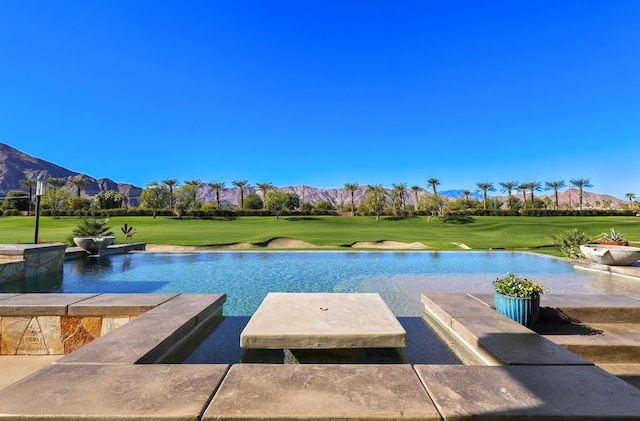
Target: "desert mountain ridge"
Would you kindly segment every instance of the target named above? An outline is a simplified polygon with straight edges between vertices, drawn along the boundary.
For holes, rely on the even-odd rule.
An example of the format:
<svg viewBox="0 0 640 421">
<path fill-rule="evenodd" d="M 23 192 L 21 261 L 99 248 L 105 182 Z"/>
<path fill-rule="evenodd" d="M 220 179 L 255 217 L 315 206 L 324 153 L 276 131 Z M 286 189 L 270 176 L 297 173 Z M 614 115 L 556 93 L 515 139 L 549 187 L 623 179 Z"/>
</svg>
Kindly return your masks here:
<svg viewBox="0 0 640 421">
<path fill-rule="evenodd" d="M 81 175 L 88 181 L 89 185 L 83 189 L 85 195 L 92 196 L 104 191 L 119 191 L 128 196 L 130 205 L 136 205 L 143 188 L 127 183 L 118 183 L 108 178 L 97 178 L 67 169 L 45 160 L 28 155 L 4 143 L 0 143 L 0 197 L 4 197 L 9 190 L 25 190 L 20 184 L 20 180 L 31 179 L 61 178 L 69 181 Z M 351 204 L 351 193 L 343 188 L 324 189 L 307 186 L 299 185 L 278 187 L 280 191 L 296 193 L 303 202 L 315 203 L 319 201 L 326 200 L 335 205 Z M 618 208 L 627 202 L 610 195 L 593 193 L 585 190 L 583 194 L 583 204 L 595 206 L 596 202 L 611 201 L 611 208 Z M 221 191 L 220 198 L 222 202 L 235 205 L 240 202 L 240 190 L 230 186 Z M 574 187 L 563 192 L 559 192 L 559 203 L 578 203 L 578 191 Z M 199 199 L 205 202 L 215 202 L 215 194 L 205 183 L 199 193 Z M 459 198 L 463 195 L 464 189 L 439 191 L 438 194 L 451 199 Z M 367 186 L 363 185 L 354 194 L 354 203 L 359 204 L 364 202 Z M 406 204 L 416 205 L 416 197 L 414 192 L 408 189 L 405 195 Z M 253 193 L 262 194 L 254 187 L 250 185 L 244 190 L 244 194 Z M 418 193 L 418 197 L 432 191 L 423 188 Z M 490 196 L 506 202 L 507 197 L 503 196 Z M 482 198 L 476 191 L 471 197 Z M 535 196 L 543 198 L 550 195 L 546 194 L 539 194 Z"/>
</svg>

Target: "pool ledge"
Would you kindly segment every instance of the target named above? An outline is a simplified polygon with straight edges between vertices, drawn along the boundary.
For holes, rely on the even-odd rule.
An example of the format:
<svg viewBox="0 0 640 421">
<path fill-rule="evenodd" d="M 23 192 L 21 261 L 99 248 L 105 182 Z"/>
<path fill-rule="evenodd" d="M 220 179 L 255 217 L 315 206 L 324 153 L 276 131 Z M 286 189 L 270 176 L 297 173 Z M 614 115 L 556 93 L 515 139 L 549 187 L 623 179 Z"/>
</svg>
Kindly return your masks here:
<svg viewBox="0 0 640 421">
<path fill-rule="evenodd" d="M 177 294 L 168 298 L 139 293 L 143 313 L 122 326 L 16 382 L 0 391 L 0 420 L 119 420 L 310 419 L 393 419 L 436 420 L 481 418 L 486 419 L 578 419 L 587 418 L 640 419 L 640 390 L 540 334 L 512 326 L 491 308 L 490 297 L 459 294 L 424 294 L 425 312 L 445 329 L 456 329 L 458 340 L 473 343 L 491 356 L 491 360 L 473 365 L 393 365 L 341 364 L 279 365 L 268 364 L 198 365 L 159 364 L 186 333 L 216 317 L 224 301 L 224 295 Z M 102 293 L 89 297 L 60 294 L 40 304 L 61 313 L 63 308 L 80 316 L 92 313 L 90 300 L 103 313 L 118 313 L 125 302 L 109 305 L 114 298 Z M 41 300 L 40 294 L 0 294 L 0 309 L 7 304 Z M 640 305 L 640 297 L 627 297 L 631 302 L 615 296 L 609 309 L 634 309 Z M 22 308 L 22 314 L 37 310 L 37 304 Z M 579 315 L 579 308 L 569 306 L 569 314 Z"/>
</svg>

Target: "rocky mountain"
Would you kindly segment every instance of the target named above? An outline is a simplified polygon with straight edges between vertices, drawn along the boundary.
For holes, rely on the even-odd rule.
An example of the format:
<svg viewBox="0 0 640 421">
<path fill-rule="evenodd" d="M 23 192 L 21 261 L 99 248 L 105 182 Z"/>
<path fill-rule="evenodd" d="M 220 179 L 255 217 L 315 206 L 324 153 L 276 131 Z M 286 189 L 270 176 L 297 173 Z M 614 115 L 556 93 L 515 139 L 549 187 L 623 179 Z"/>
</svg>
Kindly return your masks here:
<svg viewBox="0 0 640 421">
<path fill-rule="evenodd" d="M 112 190 L 123 192 L 128 196 L 131 205 L 136 205 L 141 192 L 142 188 L 126 183 L 117 183 L 110 179 L 106 178 L 97 179 L 90 176 L 69 170 L 52 163 L 28 155 L 4 143 L 0 143 L 0 197 L 4 197 L 9 190 L 16 190 L 23 189 L 19 180 L 56 177 L 71 180 L 80 175 L 86 178 L 90 185 L 83 190 L 86 195 L 92 196 L 100 192 Z M 334 205 L 351 204 L 351 194 L 343 188 L 323 189 L 307 186 L 292 186 L 278 187 L 280 191 L 296 193 L 303 202 L 315 203 L 326 199 Z M 611 201 L 611 208 L 618 208 L 627 202 L 612 196 L 584 191 L 583 196 L 583 206 L 597 206 L 597 202 Z M 221 202 L 235 206 L 240 202 L 240 191 L 230 186 L 222 191 L 220 196 Z M 579 199 L 577 188 L 571 188 L 559 194 L 559 203 L 577 204 Z M 205 183 L 199 191 L 199 199 L 204 202 L 215 202 L 215 193 Z M 363 185 L 354 193 L 354 201 L 357 205 L 364 202 L 367 186 Z M 464 190 L 456 190 L 438 191 L 440 195 L 453 199 L 461 197 Z M 405 200 L 407 204 L 415 205 L 416 199 L 414 192 L 408 189 L 405 195 Z M 250 184 L 245 190 L 244 194 L 253 193 L 263 194 Z M 418 193 L 420 197 L 430 191 L 422 188 Z M 493 196 L 505 203 L 507 196 Z M 478 199 L 482 197 L 475 191 L 471 197 Z M 543 198 L 549 195 L 553 201 L 553 195 L 539 194 L 538 197 Z"/>
<path fill-rule="evenodd" d="M 24 188 L 20 185 L 20 180 L 29 179 L 61 178 L 67 180 L 71 180 L 78 176 L 83 176 L 90 184 L 83 190 L 87 195 L 92 196 L 100 192 L 112 190 L 123 192 L 135 202 L 143 189 L 132 185 L 124 183 L 117 183 L 110 179 L 106 178 L 97 179 L 88 175 L 72 171 L 49 162 L 26 154 L 4 143 L 0 143 L 0 197 L 4 197 L 9 190 L 19 190 Z"/>
</svg>

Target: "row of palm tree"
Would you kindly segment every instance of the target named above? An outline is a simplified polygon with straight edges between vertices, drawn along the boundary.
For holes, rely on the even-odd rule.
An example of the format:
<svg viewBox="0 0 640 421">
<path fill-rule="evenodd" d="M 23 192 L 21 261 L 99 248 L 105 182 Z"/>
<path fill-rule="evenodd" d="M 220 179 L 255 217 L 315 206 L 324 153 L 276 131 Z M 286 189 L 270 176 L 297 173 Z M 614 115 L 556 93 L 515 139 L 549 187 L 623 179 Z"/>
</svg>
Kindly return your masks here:
<svg viewBox="0 0 640 421">
<path fill-rule="evenodd" d="M 567 186 L 564 180 L 556 180 L 543 182 L 528 182 L 508 181 L 499 183 L 502 192 L 506 192 L 508 197 L 507 204 L 510 206 L 514 192 L 521 193 L 525 209 L 528 203 L 535 207 L 535 193 L 544 190 L 553 191 L 555 208 L 559 209 L 559 191 Z M 417 204 L 419 200 L 419 193 L 425 190 L 419 184 L 408 187 L 406 183 L 393 183 L 391 190 L 391 200 L 395 207 L 405 209 L 406 205 L 405 196 L 410 189 L 414 195 Z M 198 188 L 206 184 L 215 194 L 217 208 L 221 210 L 220 194 L 225 188 L 225 182 L 204 183 L 200 179 L 184 181 L 184 186 L 188 186 L 192 201 L 196 200 Z M 180 182 L 176 179 L 163 179 L 161 183 L 151 182 L 148 187 L 164 186 L 168 192 L 168 206 L 170 210 L 174 211 L 174 194 Z M 589 179 L 570 179 L 570 186 L 578 188 L 579 206 L 583 210 L 583 189 L 593 187 Z M 477 192 L 482 194 L 483 209 L 487 209 L 488 193 L 496 190 L 493 182 L 476 182 Z M 355 194 L 361 187 L 357 182 L 344 183 L 344 189 L 350 193 L 351 209 L 352 215 L 356 215 Z M 79 198 L 84 188 L 88 187 L 90 183 L 88 179 L 80 175 L 67 183 L 76 186 L 76 193 Z M 245 191 L 249 187 L 248 180 L 236 180 L 231 183 L 240 193 L 240 208 L 244 209 L 244 201 Z M 256 190 L 261 192 L 263 204 L 269 191 L 276 189 L 271 182 L 256 183 Z M 438 187 L 442 183 L 436 178 L 429 178 L 426 183 L 426 190 L 430 190 L 434 196 L 438 197 Z M 63 187 L 67 182 L 64 178 L 47 178 L 46 183 L 54 190 Z M 20 185 L 29 190 L 30 202 L 37 181 L 33 179 L 20 180 Z M 626 193 L 625 195 L 629 200 L 630 207 L 633 206 L 634 193 Z M 462 193 L 468 200 L 472 193 L 465 189 Z"/>
</svg>

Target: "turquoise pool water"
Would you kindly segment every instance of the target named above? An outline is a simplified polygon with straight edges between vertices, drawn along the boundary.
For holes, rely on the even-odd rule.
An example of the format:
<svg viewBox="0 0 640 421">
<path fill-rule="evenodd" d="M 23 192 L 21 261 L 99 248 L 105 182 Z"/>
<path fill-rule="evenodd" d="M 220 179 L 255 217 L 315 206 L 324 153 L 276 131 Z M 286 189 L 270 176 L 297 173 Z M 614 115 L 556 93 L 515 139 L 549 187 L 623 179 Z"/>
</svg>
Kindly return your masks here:
<svg viewBox="0 0 640 421">
<path fill-rule="evenodd" d="M 570 264 L 564 261 L 530 253 L 504 252 L 251 252 L 237 252 L 152 253 L 148 252 L 87 258 L 66 262 L 63 274 L 34 278 L 19 282 L 0 284 L 0 292 L 33 292 L 176 293 L 227 293 L 227 301 L 223 310 L 227 316 L 251 316 L 268 292 L 379 292 L 397 317 L 416 317 L 420 315 L 420 294 L 424 292 L 492 292 L 492 280 L 510 271 L 543 283 L 550 293 L 640 293 L 640 282 L 633 280 L 574 269 Z"/>
</svg>

